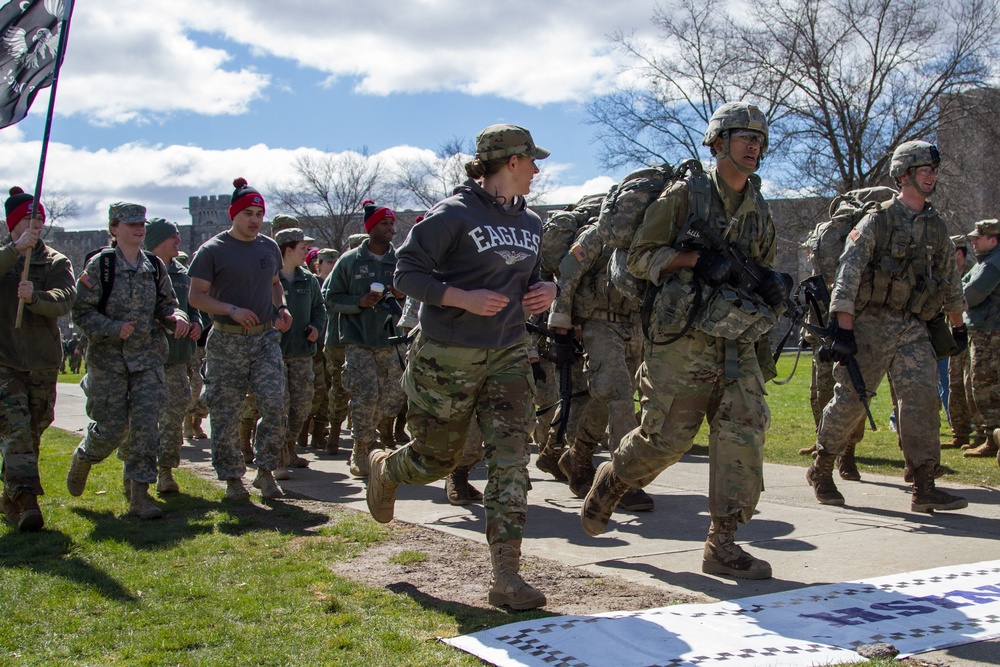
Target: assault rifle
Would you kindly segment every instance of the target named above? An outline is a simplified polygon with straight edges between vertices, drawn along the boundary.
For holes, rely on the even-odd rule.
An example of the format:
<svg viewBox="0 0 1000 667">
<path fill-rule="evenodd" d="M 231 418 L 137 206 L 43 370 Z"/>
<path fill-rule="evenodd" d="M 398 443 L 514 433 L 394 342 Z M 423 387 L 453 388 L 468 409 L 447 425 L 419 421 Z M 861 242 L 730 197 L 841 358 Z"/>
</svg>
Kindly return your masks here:
<svg viewBox="0 0 1000 667">
<path fill-rule="evenodd" d="M 765 278 L 764 270 L 748 258 L 738 246 L 726 240 L 703 219 L 690 219 L 681 234 L 688 238 L 699 239 L 702 246 L 719 253 L 727 259 L 733 267 L 735 275 L 730 282 L 749 294 L 755 293 Z M 824 304 L 828 312 L 830 298 L 828 290 L 820 277 L 814 276 L 804 280 L 796 291 L 796 296 L 805 293 L 809 295 L 814 305 L 814 313 L 820 325 L 816 325 L 807 321 L 810 303 L 800 303 L 787 296 L 781 305 L 785 308 L 782 316 L 791 320 L 794 325 L 806 330 L 823 342 L 826 349 L 832 344 L 833 321 L 826 326 L 822 324 L 822 311 L 818 304 Z M 877 430 L 869 403 L 876 394 L 868 391 L 856 359 L 852 354 L 843 363 L 859 400 L 863 406 L 872 431 Z M 782 343 L 778 347 L 774 355 L 775 362 L 781 354 Z"/>
<path fill-rule="evenodd" d="M 551 342 L 546 358 L 555 364 L 559 375 L 560 400 L 556 403 L 536 409 L 536 415 L 544 414 L 559 404 L 556 441 L 561 443 L 566 431 L 572 399 L 587 395 L 586 389 L 574 394 L 572 388 L 572 365 L 583 352 L 580 345 L 572 331 L 565 334 L 556 333 L 542 324 L 536 324 L 529 321 L 525 323 L 528 331 L 548 338 Z"/>
</svg>

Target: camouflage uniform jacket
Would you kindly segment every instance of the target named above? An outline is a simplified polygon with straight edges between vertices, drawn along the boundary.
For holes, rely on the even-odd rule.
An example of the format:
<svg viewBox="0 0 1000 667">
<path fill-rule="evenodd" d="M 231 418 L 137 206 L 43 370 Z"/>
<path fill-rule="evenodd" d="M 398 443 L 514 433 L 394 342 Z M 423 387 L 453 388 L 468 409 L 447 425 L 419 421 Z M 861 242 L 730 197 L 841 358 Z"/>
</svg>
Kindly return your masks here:
<svg viewBox="0 0 1000 667">
<path fill-rule="evenodd" d="M 201 312 L 189 306 L 188 300 L 190 287 L 190 280 L 186 268 L 174 258 L 167 267 L 167 271 L 179 309 L 186 313 L 190 322 L 204 326 Z M 171 335 L 167 337 L 168 343 L 168 356 L 165 364 L 188 363 L 193 356 L 198 342 L 187 336 L 177 339 Z"/>
<path fill-rule="evenodd" d="M 883 205 L 884 221 L 880 223 L 878 210 L 868 215 L 849 233 L 838 267 L 830 307 L 832 313 L 842 312 L 853 315 L 871 304 L 905 312 L 914 311 L 910 301 L 917 288 L 914 282 L 932 282 L 944 312 L 963 312 L 966 308 L 955 256 L 955 250 L 944 222 L 928 202 L 923 212 L 914 213 L 896 197 Z M 883 269 L 901 274 L 894 284 L 881 288 L 875 283 L 882 282 L 878 275 Z M 938 308 L 927 308 L 935 313 Z"/>
<path fill-rule="evenodd" d="M 970 328 L 989 330 L 1000 329 L 1000 245 L 988 253 L 977 257 L 977 263 L 963 278 L 964 295 L 969 308 L 963 317 Z"/>
<path fill-rule="evenodd" d="M 773 269 L 776 249 L 776 233 L 768 205 L 759 191 L 757 179 L 751 177 L 746 186 L 742 200 L 724 184 L 714 166 L 708 170 L 712 192 L 709 198 L 708 215 L 710 224 L 724 238 L 738 246 L 748 259 L 765 268 Z M 642 222 L 635 235 L 628 254 L 628 269 L 635 277 L 658 284 L 676 274 L 661 274 L 662 269 L 670 264 L 682 250 L 688 249 L 687 240 L 679 238 L 688 218 L 691 193 L 685 180 L 680 180 L 671 185 L 647 208 Z M 691 243 L 691 249 L 698 247 L 696 243 Z"/>
<path fill-rule="evenodd" d="M 140 250 L 138 268 L 133 268 L 123 256 L 120 249 L 115 249 L 115 280 L 103 314 L 97 309 L 103 290 L 99 274 L 100 252 L 91 259 L 77 281 L 77 298 L 72 311 L 73 323 L 83 331 L 89 342 L 86 359 L 88 366 L 97 366 L 106 371 L 121 373 L 140 371 L 163 365 L 167 358 L 168 348 L 164 328 L 170 324 L 164 319 L 174 314 L 178 304 L 165 267 L 161 266 L 159 283 L 156 279 L 157 272 L 148 256 Z M 129 321 L 136 321 L 134 332 L 124 341 L 119 338 L 120 326 Z"/>
<path fill-rule="evenodd" d="M 0 322 L 0 366 L 22 371 L 47 370 L 59 368 L 62 357 L 61 338 L 56 319 L 69 312 L 76 294 L 72 267 L 68 258 L 46 246 L 42 241 L 38 241 L 31 254 L 28 278 L 34 285 L 33 301 L 25 305 L 21 329 L 14 329 L 18 304 L 17 289 L 23 267 L 23 259 L 10 242 L 0 250 Z"/>
<path fill-rule="evenodd" d="M 582 229 L 558 267 L 560 293 L 553 304 L 548 322 L 549 326 L 569 329 L 586 319 L 597 318 L 613 319 L 617 316 L 627 320 L 638 311 L 639 304 L 633 300 L 625 297 L 611 282 L 608 272 L 608 264 L 614 249 L 604 243 L 596 226 L 590 225 Z"/>
<path fill-rule="evenodd" d="M 306 340 L 305 328 L 310 325 L 316 328 L 322 340 L 327 324 L 327 315 L 321 294 L 320 287 L 317 277 L 301 267 L 296 267 L 292 280 L 288 280 L 283 273 L 278 274 L 285 294 L 285 301 L 292 319 L 292 327 L 281 335 L 282 358 L 312 358 L 317 352 L 317 343 Z"/>
<path fill-rule="evenodd" d="M 330 313 L 339 313 L 339 338 L 342 344 L 353 344 L 377 348 L 389 347 L 388 338 L 390 334 L 385 325 L 389 312 L 381 307 L 362 308 L 358 305 L 360 298 L 369 292 L 371 283 L 378 282 L 388 286 L 392 284 L 396 263 L 395 249 L 391 245 L 381 259 L 377 259 L 368 249 L 369 240 L 365 239 L 360 246 L 341 255 L 323 286 L 323 299 Z"/>
</svg>

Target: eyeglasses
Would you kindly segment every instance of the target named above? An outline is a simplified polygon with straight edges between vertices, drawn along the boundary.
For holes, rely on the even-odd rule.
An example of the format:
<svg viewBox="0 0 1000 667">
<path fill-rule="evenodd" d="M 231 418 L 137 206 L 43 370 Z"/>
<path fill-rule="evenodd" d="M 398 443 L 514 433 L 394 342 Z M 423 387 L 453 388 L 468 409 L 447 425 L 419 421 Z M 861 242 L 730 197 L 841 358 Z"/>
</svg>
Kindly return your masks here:
<svg viewBox="0 0 1000 667">
<path fill-rule="evenodd" d="M 744 129 L 733 131 L 730 136 L 738 139 L 750 145 L 755 145 L 762 146 L 765 140 L 765 137 L 763 133 L 757 131 Z"/>
</svg>

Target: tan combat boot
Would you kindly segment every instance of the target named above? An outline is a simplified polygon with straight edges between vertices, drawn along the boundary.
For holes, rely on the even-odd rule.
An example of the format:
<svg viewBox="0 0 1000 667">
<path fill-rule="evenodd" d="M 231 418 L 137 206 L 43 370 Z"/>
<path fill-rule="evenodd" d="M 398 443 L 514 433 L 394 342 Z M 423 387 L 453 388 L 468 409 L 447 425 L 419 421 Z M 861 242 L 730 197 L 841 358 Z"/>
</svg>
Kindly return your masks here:
<svg viewBox="0 0 1000 667">
<path fill-rule="evenodd" d="M 387 476 L 386 460 L 390 456 L 386 450 L 376 449 L 370 453 L 368 461 L 369 472 L 366 493 L 366 500 L 371 516 L 381 523 L 387 523 L 392 520 L 394 512 L 394 506 L 398 484 L 390 481 Z"/>
<path fill-rule="evenodd" d="M 264 499 L 273 499 L 283 497 L 283 493 L 275 480 L 271 471 L 258 469 L 257 474 L 251 485 L 260 490 L 261 494 Z"/>
<path fill-rule="evenodd" d="M 957 448 L 968 449 L 969 439 L 968 435 L 964 436 L 954 435 L 950 441 L 941 443 L 941 449 Z"/>
<path fill-rule="evenodd" d="M 463 506 L 474 503 L 483 503 L 483 495 L 469 483 L 468 476 L 472 466 L 461 466 L 456 468 L 446 477 L 445 484 L 445 488 L 446 496 L 450 504 L 457 506 Z"/>
<path fill-rule="evenodd" d="M 349 471 L 354 477 L 363 478 L 368 477 L 369 473 L 369 452 L 375 448 L 368 443 L 355 441 L 349 463 Z"/>
<path fill-rule="evenodd" d="M 596 472 L 593 462 L 593 452 L 596 448 L 588 447 L 577 440 L 564 451 L 559 459 L 558 466 L 560 470 L 567 478 L 571 492 L 579 498 L 584 498 L 592 486 Z"/>
<path fill-rule="evenodd" d="M 705 574 L 721 574 L 743 579 L 769 579 L 773 575 L 770 564 L 749 554 L 734 542 L 738 522 L 736 513 L 725 517 L 712 517 L 712 522 L 704 548 L 702 570 Z"/>
<path fill-rule="evenodd" d="M 566 476 L 559 467 L 559 461 L 565 450 L 549 445 L 540 445 L 539 452 L 535 464 L 537 469 L 552 476 L 558 481 L 567 482 Z"/>
<path fill-rule="evenodd" d="M 603 462 L 597 469 L 593 484 L 586 496 L 580 514 L 581 524 L 584 530 L 588 535 L 597 536 L 603 533 L 612 514 L 622 498 L 629 489 L 629 485 L 622 480 L 615 474 L 612 461 Z"/>
<path fill-rule="evenodd" d="M 954 510 L 966 508 L 968 504 L 967 499 L 952 495 L 935 487 L 935 474 L 936 470 L 934 464 L 926 464 L 913 471 L 914 482 L 911 503 L 911 511 L 918 512 L 930 512 L 934 510 Z"/>
<path fill-rule="evenodd" d="M 67 489 L 72 496 L 80 496 L 84 492 L 91 467 L 91 462 L 81 458 L 78 450 L 73 456 L 70 468 L 67 475 Z"/>
<path fill-rule="evenodd" d="M 192 417 L 192 426 L 195 439 L 208 439 L 208 434 L 204 430 L 201 425 L 203 420 L 199 417 Z"/>
<path fill-rule="evenodd" d="M 490 554 L 492 569 L 492 577 L 487 601 L 493 606 L 506 606 L 514 610 L 528 610 L 546 605 L 545 595 L 525 582 L 519 574 L 521 540 L 510 541 L 490 545 Z"/>
<path fill-rule="evenodd" d="M 179 492 L 179 486 L 174 479 L 172 475 L 172 468 L 165 466 L 160 466 L 158 470 L 158 474 L 156 486 L 157 493 L 161 495 L 175 493 Z"/>
<path fill-rule="evenodd" d="M 820 504 L 829 505 L 845 505 L 845 500 L 833 481 L 832 472 L 836 459 L 834 455 L 817 451 L 813 456 L 813 462 L 806 473 L 807 481 L 813 488 L 816 499 Z"/>
<path fill-rule="evenodd" d="M 193 420 L 193 416 L 189 415 L 185 415 L 183 422 L 183 426 L 182 431 L 184 439 L 190 441 L 194 439 Z"/>
<path fill-rule="evenodd" d="M 227 480 L 227 487 L 225 497 L 227 500 L 238 501 L 242 501 L 248 499 L 251 495 L 240 478 Z"/>
<path fill-rule="evenodd" d="M 988 437 L 978 446 L 968 449 L 963 452 L 963 457 L 992 457 L 997 455 L 1000 450 L 1000 446 L 998 446 L 998 441 L 995 433 L 992 436 Z"/>
<path fill-rule="evenodd" d="M 148 484 L 133 481 L 132 483 L 130 503 L 128 513 L 133 516 L 136 516 L 144 520 L 160 519 L 163 515 L 162 510 L 154 504 L 148 493 Z"/>
</svg>

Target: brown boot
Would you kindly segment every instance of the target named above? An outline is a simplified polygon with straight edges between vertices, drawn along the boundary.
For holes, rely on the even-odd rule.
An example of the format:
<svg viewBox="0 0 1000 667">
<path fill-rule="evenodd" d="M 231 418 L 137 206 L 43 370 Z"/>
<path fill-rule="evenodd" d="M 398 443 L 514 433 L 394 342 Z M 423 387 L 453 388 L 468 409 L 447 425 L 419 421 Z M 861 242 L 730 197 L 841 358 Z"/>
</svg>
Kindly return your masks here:
<svg viewBox="0 0 1000 667">
<path fill-rule="evenodd" d="M 241 478 L 227 480 L 227 487 L 225 497 L 227 500 L 238 501 L 243 501 L 249 498 L 250 495 Z"/>
<path fill-rule="evenodd" d="M 307 449 L 309 445 L 309 439 L 312 423 L 312 419 L 307 419 L 303 425 L 297 437 L 296 444 L 299 447 L 303 449 Z"/>
<path fill-rule="evenodd" d="M 183 424 L 182 431 L 184 439 L 190 441 L 194 439 L 193 422 L 193 416 L 189 415 L 185 415 L 183 420 Z"/>
<path fill-rule="evenodd" d="M 148 493 L 148 484 L 133 481 L 131 487 L 131 495 L 128 513 L 133 516 L 136 516 L 144 520 L 160 519 L 163 515 L 162 510 L 154 504 Z"/>
<path fill-rule="evenodd" d="M 737 527 L 737 515 L 733 514 L 725 517 L 712 517 L 712 522 L 704 548 L 702 570 L 706 574 L 726 575 L 738 578 L 758 580 L 772 578 L 772 569 L 769 563 L 754 557 L 742 549 L 734 540 Z"/>
<path fill-rule="evenodd" d="M 335 424 L 331 424 L 328 437 L 325 446 L 325 453 L 329 455 L 335 455 L 339 453 L 339 446 L 341 427 L 340 422 Z"/>
<path fill-rule="evenodd" d="M 78 450 L 73 456 L 70 468 L 67 475 L 67 488 L 70 494 L 74 496 L 80 496 L 84 492 L 91 467 L 91 462 L 81 458 Z"/>
<path fill-rule="evenodd" d="M 579 498 L 585 498 L 593 483 L 596 471 L 593 462 L 592 448 L 583 445 L 577 440 L 562 453 L 558 464 L 560 470 L 567 478 L 571 492 Z"/>
<path fill-rule="evenodd" d="M 364 478 L 368 476 L 369 472 L 368 459 L 369 461 L 369 453 L 374 447 L 367 443 L 362 443 L 355 440 L 353 449 L 350 457 L 349 466 L 350 473 L 355 477 Z"/>
<path fill-rule="evenodd" d="M 36 495 L 29 491 L 20 491 L 11 502 L 17 513 L 17 529 L 21 532 L 36 532 L 41 530 L 44 526 L 44 518 L 38 504 Z M 6 500 L 6 492 L 1 492 Z"/>
<path fill-rule="evenodd" d="M 258 469 L 257 474 L 251 485 L 260 490 L 261 494 L 264 499 L 273 499 L 282 497 L 283 493 L 275 480 L 271 471 Z"/>
<path fill-rule="evenodd" d="M 383 449 L 393 450 L 398 446 L 394 436 L 392 423 L 393 419 L 390 417 L 382 420 L 379 425 L 378 430 L 380 442 Z"/>
<path fill-rule="evenodd" d="M 969 439 L 968 435 L 964 436 L 954 435 L 950 441 L 941 443 L 941 449 L 957 448 L 968 449 Z"/>
<path fill-rule="evenodd" d="M 654 508 L 654 500 L 642 489 L 637 487 L 629 489 L 619 502 L 616 510 L 631 512 L 652 511 Z"/>
<path fill-rule="evenodd" d="M 376 449 L 370 453 L 367 464 L 369 471 L 366 493 L 366 500 L 371 516 L 381 523 L 387 523 L 392 520 L 394 513 L 394 506 L 398 484 L 390 481 L 387 476 L 386 463 L 389 453 L 381 449 Z"/>
<path fill-rule="evenodd" d="M 855 455 L 856 444 L 850 444 L 841 455 L 837 458 L 838 467 L 838 471 L 841 478 L 848 481 L 860 481 L 861 477 L 856 464 Z"/>
<path fill-rule="evenodd" d="M 1000 450 L 992 437 L 987 439 L 984 443 L 974 448 L 971 448 L 963 452 L 963 457 L 994 457 Z"/>
<path fill-rule="evenodd" d="M 568 477 L 559 469 L 559 460 L 564 451 L 551 446 L 546 446 L 542 445 L 536 460 L 536 468 L 543 472 L 551 475 L 558 481 L 566 482 Z"/>
<path fill-rule="evenodd" d="M 318 451 L 322 450 L 326 450 L 328 437 L 328 423 L 314 418 L 312 422 L 311 439 L 309 445 L 313 449 Z"/>
<path fill-rule="evenodd" d="M 158 474 L 156 486 L 157 493 L 161 495 L 175 493 L 179 492 L 179 486 L 172 476 L 172 468 L 161 465 L 158 470 Z"/>
<path fill-rule="evenodd" d="M 246 466 L 252 464 L 254 460 L 254 455 L 252 443 L 253 429 L 252 425 L 241 419 L 239 427 L 239 440 L 240 446 Z"/>
<path fill-rule="evenodd" d="M 820 504 L 829 505 L 844 505 L 845 501 L 843 496 L 838 490 L 832 478 L 832 471 L 836 459 L 834 455 L 817 451 L 813 456 L 813 462 L 806 474 L 807 481 L 813 488 L 816 498 Z"/>
<path fill-rule="evenodd" d="M 192 426 L 195 439 L 208 439 L 208 434 L 204 430 L 201 425 L 203 421 L 201 417 L 192 417 Z"/>
<path fill-rule="evenodd" d="M 936 479 L 942 477 L 950 471 L 946 467 L 939 464 L 935 464 L 934 478 Z M 904 468 L 904 472 L 903 477 L 905 482 L 912 484 L 914 480 L 913 470 L 907 464 Z"/>
<path fill-rule="evenodd" d="M 506 606 L 514 610 L 525 610 L 534 609 L 545 605 L 547 601 L 545 595 L 525 582 L 519 574 L 521 540 L 510 541 L 490 545 L 490 554 L 492 569 L 492 577 L 488 597 L 489 604 L 496 606 Z"/>
<path fill-rule="evenodd" d="M 954 510 L 966 508 L 968 504 L 967 499 L 952 495 L 935 487 L 935 466 L 931 464 L 926 464 L 914 470 L 913 492 L 911 502 L 911 511 L 918 512 L 930 512 L 934 510 Z"/>
<path fill-rule="evenodd" d="M 988 439 L 985 435 L 977 435 L 972 439 L 972 443 L 961 445 L 962 450 L 976 449 L 986 443 L 987 443 Z"/>
<path fill-rule="evenodd" d="M 472 466 L 461 466 L 456 468 L 446 477 L 445 484 L 446 496 L 450 504 L 457 506 L 463 506 L 475 503 L 481 503 L 483 500 L 483 495 L 469 483 L 468 476 Z"/>
<path fill-rule="evenodd" d="M 603 533 L 612 514 L 622 498 L 629 489 L 629 485 L 616 476 L 612 462 L 608 461 L 601 464 L 596 472 L 593 484 L 586 496 L 580 513 L 581 523 L 584 530 L 588 535 L 597 536 Z"/>
</svg>

